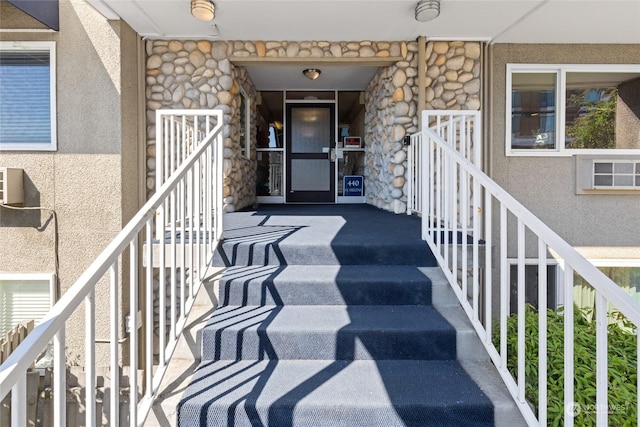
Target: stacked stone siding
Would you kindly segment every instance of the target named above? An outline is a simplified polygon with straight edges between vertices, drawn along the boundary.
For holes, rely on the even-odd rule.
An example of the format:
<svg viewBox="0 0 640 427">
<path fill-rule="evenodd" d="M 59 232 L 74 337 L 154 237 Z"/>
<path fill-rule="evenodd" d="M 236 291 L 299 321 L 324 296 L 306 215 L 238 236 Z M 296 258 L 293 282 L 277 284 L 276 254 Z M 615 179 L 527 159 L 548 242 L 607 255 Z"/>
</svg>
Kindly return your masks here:
<svg viewBox="0 0 640 427">
<path fill-rule="evenodd" d="M 227 212 L 237 210 L 252 204 L 255 199 L 255 154 L 256 137 L 255 132 L 250 132 L 250 160 L 243 155 L 240 145 L 240 124 L 241 86 L 251 100 L 251 123 L 256 123 L 255 89 L 244 67 L 235 67 L 229 59 L 227 43 L 204 41 L 147 41 L 146 82 L 147 124 L 147 188 L 150 193 L 155 189 L 155 110 L 160 109 L 221 109 L 224 114 L 224 208 Z"/>
<path fill-rule="evenodd" d="M 426 48 L 426 54 L 425 109 L 430 110 L 480 110 L 480 96 L 481 44 L 477 42 L 440 42 L 428 42 Z"/>
<path fill-rule="evenodd" d="M 147 109 L 147 188 L 150 193 L 155 189 L 155 109 L 179 109 L 218 108 L 223 110 L 225 119 L 224 138 L 224 181 L 225 211 L 233 211 L 254 204 L 256 175 L 255 150 L 256 132 L 251 132 L 251 159 L 244 158 L 240 145 L 240 86 L 251 98 L 252 124 L 257 123 L 254 86 L 244 67 L 234 66 L 234 60 L 249 58 L 288 59 L 308 60 L 313 64 L 313 58 L 341 61 L 352 57 L 356 61 L 368 58 L 389 58 L 394 64 L 381 68 L 367 87 L 365 94 L 365 182 L 367 202 L 383 209 L 399 213 L 406 212 L 407 185 L 406 181 L 407 155 L 402 143 L 403 137 L 418 131 L 418 92 L 424 90 L 427 109 L 476 110 L 480 108 L 480 70 L 481 44 L 477 42 L 427 42 L 426 47 L 426 72 L 423 90 L 421 89 L 418 62 L 419 42 L 344 42 L 310 41 L 295 42 L 281 41 L 147 41 L 146 93 Z"/>
<path fill-rule="evenodd" d="M 417 103 L 418 99 L 418 42 L 407 43 L 404 60 L 380 70 L 369 84 L 366 91 L 365 124 L 365 185 L 368 203 L 383 209 L 397 213 L 406 212 L 406 200 L 407 188 L 405 179 L 407 164 L 407 154 L 402 142 L 405 136 L 418 131 Z"/>
</svg>

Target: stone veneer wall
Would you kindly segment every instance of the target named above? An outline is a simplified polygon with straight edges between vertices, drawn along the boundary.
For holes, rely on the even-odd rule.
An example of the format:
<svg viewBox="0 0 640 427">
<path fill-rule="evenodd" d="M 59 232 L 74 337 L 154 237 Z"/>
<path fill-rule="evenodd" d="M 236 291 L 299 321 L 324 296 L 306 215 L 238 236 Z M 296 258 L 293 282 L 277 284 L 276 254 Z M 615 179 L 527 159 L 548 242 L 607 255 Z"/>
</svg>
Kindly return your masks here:
<svg viewBox="0 0 640 427">
<path fill-rule="evenodd" d="M 392 65 L 382 68 L 368 85 L 365 94 L 365 184 L 368 203 L 395 213 L 406 212 L 407 183 L 405 179 L 407 166 L 407 153 L 401 142 L 405 136 L 418 131 L 418 94 L 420 89 L 418 71 L 418 42 L 336 42 L 316 41 L 298 42 L 276 41 L 147 41 L 147 48 L 147 145 L 147 189 L 152 192 L 155 186 L 155 110 L 159 108 L 221 108 L 225 113 L 225 211 L 233 211 L 252 204 L 255 200 L 255 131 L 251 136 L 252 151 L 251 160 L 243 158 L 239 144 L 239 125 L 240 85 L 244 88 L 251 99 L 252 123 L 256 123 L 255 89 L 244 68 L 232 65 L 233 58 L 257 57 L 307 60 L 313 65 L 313 58 L 360 58 L 385 57 L 402 58 Z M 438 41 L 426 43 L 425 109 L 476 110 L 480 108 L 480 72 L 481 44 L 477 42 Z"/>
<path fill-rule="evenodd" d="M 480 78 L 481 66 L 481 44 L 477 42 L 461 42 L 455 41 L 447 42 L 440 41 L 436 42 L 428 42 L 426 46 L 426 59 L 427 63 L 425 87 L 425 110 L 479 110 L 481 105 L 480 96 L 481 82 Z"/>
<path fill-rule="evenodd" d="M 255 132 L 252 132 L 252 152 L 251 161 L 243 158 L 239 144 L 239 109 L 240 101 L 239 86 L 243 87 L 251 99 L 252 123 L 256 124 L 255 90 L 244 68 L 233 66 L 231 59 L 235 57 L 301 58 L 350 58 L 394 57 L 407 56 L 407 44 L 402 42 L 332 42 L 318 41 L 298 42 L 276 41 L 172 41 L 156 40 L 147 42 L 146 92 L 147 110 L 147 188 L 150 194 L 155 188 L 155 110 L 161 108 L 165 109 L 192 108 L 222 108 L 225 113 L 225 163 L 224 177 L 225 211 L 235 211 L 255 202 Z"/>
<path fill-rule="evenodd" d="M 406 213 L 407 191 L 406 173 L 407 167 L 407 152 L 402 143 L 404 136 L 418 132 L 419 115 L 418 106 L 419 77 L 418 72 L 418 42 L 406 43 L 407 49 L 405 60 L 380 70 L 366 89 L 366 131 L 365 184 L 367 195 L 367 202 L 380 208 L 397 213 Z M 481 46 L 479 42 L 438 41 L 426 43 L 425 103 L 425 110 L 478 110 L 481 104 L 480 100 L 481 82 L 480 78 L 481 62 Z"/>
<path fill-rule="evenodd" d="M 383 68 L 377 73 L 367 87 L 365 94 L 365 183 L 367 202 L 379 208 L 397 213 L 406 213 L 407 185 L 405 178 L 407 165 L 407 152 L 402 143 L 404 136 L 418 131 L 417 105 L 418 101 L 418 42 L 405 43 L 406 48 L 404 60 Z"/>
<path fill-rule="evenodd" d="M 233 52 L 231 43 L 203 41 L 172 41 L 156 40 L 147 42 L 146 79 L 147 123 L 147 189 L 151 195 L 155 188 L 155 110 L 160 109 L 221 109 L 224 114 L 224 209 L 228 212 L 237 210 L 252 204 L 255 200 L 255 155 L 256 137 L 255 132 L 250 132 L 250 160 L 245 157 L 240 146 L 240 108 L 242 95 L 240 89 L 242 87 L 250 99 L 251 111 L 251 123 L 256 124 L 255 89 L 244 67 L 235 67 L 229 59 Z"/>
</svg>

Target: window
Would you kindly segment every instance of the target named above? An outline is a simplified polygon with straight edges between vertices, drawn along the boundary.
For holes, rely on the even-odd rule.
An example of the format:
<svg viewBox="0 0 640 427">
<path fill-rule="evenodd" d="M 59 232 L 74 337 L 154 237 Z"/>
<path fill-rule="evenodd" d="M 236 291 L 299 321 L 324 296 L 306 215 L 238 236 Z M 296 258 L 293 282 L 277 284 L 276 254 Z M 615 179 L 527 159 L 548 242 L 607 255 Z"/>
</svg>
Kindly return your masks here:
<svg viewBox="0 0 640 427">
<path fill-rule="evenodd" d="M 36 326 L 50 309 L 53 303 L 54 291 L 54 275 L 50 274 L 0 274 L 0 336 L 4 336 L 8 331 L 19 323 L 35 319 Z"/>
<path fill-rule="evenodd" d="M 557 76 L 552 73 L 545 72 L 543 73 L 515 73 L 512 78 L 512 90 L 511 143 L 512 149 L 556 149 L 556 112 Z"/>
<path fill-rule="evenodd" d="M 592 263 L 623 290 L 633 298 L 636 302 L 640 303 L 640 263 L 636 260 L 621 260 L 617 262 L 614 260 L 591 260 Z M 574 274 L 574 303 L 580 307 L 595 307 L 595 291 L 579 274 Z"/>
<path fill-rule="evenodd" d="M 35 150 L 52 151 L 56 149 L 55 72 L 55 42 L 0 42 L 0 150 Z"/>
<path fill-rule="evenodd" d="M 621 154 L 637 154 L 640 144 L 640 65 L 566 65 L 562 66 L 509 64 L 507 68 L 507 155 L 572 155 L 577 153 L 602 152 Z"/>
<path fill-rule="evenodd" d="M 538 264 L 528 263 L 525 266 L 525 303 L 531 305 L 537 309 L 539 307 L 538 296 Z M 559 291 L 557 273 L 558 267 L 552 260 L 548 260 L 547 271 L 547 308 L 555 310 L 560 302 L 561 298 Z M 510 264 L 508 273 L 510 286 L 510 314 L 517 313 L 518 279 L 518 269 L 517 260 L 509 260 Z"/>
<path fill-rule="evenodd" d="M 640 260 L 589 260 L 608 277 L 637 302 L 640 303 Z M 547 308 L 554 310 L 563 305 L 564 297 L 563 275 L 561 266 L 552 259 L 547 259 Z M 576 306 L 582 308 L 595 308 L 595 289 L 578 274 L 574 272 L 573 298 Z M 532 260 L 527 260 L 525 264 L 525 303 L 531 305 L 537 309 L 539 305 L 538 298 L 538 264 Z M 510 287 L 510 314 L 517 313 L 518 279 L 518 268 L 516 259 L 509 259 L 509 268 L 508 272 Z"/>
<path fill-rule="evenodd" d="M 250 159 L 250 137 L 251 133 L 250 120 L 251 115 L 250 104 L 250 100 L 244 89 L 241 88 L 240 119 L 240 128 L 239 132 L 240 136 L 240 144 L 243 157 Z"/>
</svg>

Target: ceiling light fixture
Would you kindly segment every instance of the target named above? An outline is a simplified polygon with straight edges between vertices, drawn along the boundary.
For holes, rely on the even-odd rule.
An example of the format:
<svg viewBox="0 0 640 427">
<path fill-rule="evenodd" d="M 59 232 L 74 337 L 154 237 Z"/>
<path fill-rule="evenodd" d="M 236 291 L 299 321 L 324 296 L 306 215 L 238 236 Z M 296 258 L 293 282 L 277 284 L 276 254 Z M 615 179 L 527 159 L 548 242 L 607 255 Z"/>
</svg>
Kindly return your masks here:
<svg viewBox="0 0 640 427">
<path fill-rule="evenodd" d="M 213 2 L 209 0 L 191 0 L 191 14 L 196 18 L 203 21 L 212 21 L 215 17 L 215 11 Z"/>
<path fill-rule="evenodd" d="M 303 74 L 308 78 L 311 80 L 315 80 L 320 76 L 321 72 L 321 70 L 314 68 L 311 68 L 303 70 Z"/>
<path fill-rule="evenodd" d="M 427 22 L 432 20 L 438 17 L 440 13 L 440 0 L 420 0 L 416 6 L 415 13 L 415 19 L 420 22 Z"/>
</svg>

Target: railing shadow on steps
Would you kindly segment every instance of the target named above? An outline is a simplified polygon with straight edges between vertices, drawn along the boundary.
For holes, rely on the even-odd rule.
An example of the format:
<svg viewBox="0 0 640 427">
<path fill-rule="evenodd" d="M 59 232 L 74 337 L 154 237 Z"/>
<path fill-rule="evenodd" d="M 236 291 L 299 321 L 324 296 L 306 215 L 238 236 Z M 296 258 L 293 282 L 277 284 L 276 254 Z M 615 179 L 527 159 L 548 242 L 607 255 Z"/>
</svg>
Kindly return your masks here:
<svg viewBox="0 0 640 427">
<path fill-rule="evenodd" d="M 420 422 L 429 419 L 435 424 L 453 423 L 470 396 L 460 397 L 460 391 L 479 390 L 456 362 L 455 331 L 432 307 L 430 280 L 415 265 L 436 266 L 431 258 L 406 256 L 427 253 L 427 244 L 420 239 L 420 221 L 416 218 L 398 216 L 372 208 L 308 207 L 303 210 L 274 206 L 260 209 L 256 216 L 265 216 L 258 226 L 239 226 L 231 233 L 225 233 L 227 280 L 220 283 L 220 302 L 211 334 L 213 344 L 204 358 L 199 372 L 183 396 L 178 418 L 185 424 L 212 425 L 269 425 L 280 426 L 305 425 L 311 407 L 318 417 L 323 407 L 322 418 L 314 418 L 316 425 L 333 425 L 331 420 L 339 420 L 342 425 L 403 425 L 427 425 Z M 335 308 L 325 311 L 337 326 L 333 338 L 320 338 L 320 347 L 314 339 L 329 329 L 302 329 L 299 323 L 291 321 L 297 331 L 313 338 L 304 346 L 283 344 L 279 322 L 272 337 L 267 331 L 279 315 L 287 313 L 286 305 L 325 305 Z M 293 232 L 283 237 L 304 240 L 304 223 L 324 221 L 323 242 L 331 249 L 330 254 L 316 252 L 300 266 L 295 263 L 304 247 L 260 228 L 282 227 L 283 219 L 294 214 L 298 227 L 289 226 Z M 399 248 L 398 242 L 407 243 L 402 257 L 396 259 L 400 265 L 376 265 L 364 261 L 359 250 L 368 245 L 361 238 L 375 234 L 387 261 L 390 251 Z M 252 239 L 245 238 L 254 233 L 274 252 L 279 254 L 275 265 L 262 265 L 263 256 L 234 257 L 238 243 L 228 238 L 232 233 L 249 248 Z M 473 415 L 483 415 L 481 422 L 493 419 L 491 403 L 476 396 Z M 313 292 L 299 292 L 305 279 L 286 271 L 284 267 L 302 270 L 312 281 Z M 360 391 L 365 397 L 364 407 L 354 408 L 340 398 L 349 393 L 359 396 Z M 335 406 L 308 402 L 318 395 L 325 395 L 327 389 L 335 393 Z M 384 422 L 364 424 L 361 411 L 387 417 Z M 435 395 L 451 397 L 450 406 L 429 407 Z M 296 361 L 314 361 L 290 366 L 291 348 L 296 348 Z M 270 381 L 281 381 L 283 375 L 298 380 L 275 386 Z M 356 381 L 368 375 L 373 378 L 372 383 Z M 435 383 L 442 386 L 438 393 L 431 393 Z M 313 310 L 309 318 L 318 321 L 317 311 Z M 240 261 L 238 265 L 230 264 L 231 259 Z M 399 325 L 412 325 L 407 331 Z M 432 336 L 423 340 L 426 331 Z M 372 317 L 378 320 L 371 326 Z"/>
<path fill-rule="evenodd" d="M 553 421 L 548 416 L 548 398 L 560 399 L 564 414 L 560 416 L 560 422 L 567 426 L 582 423 L 587 418 L 597 426 L 608 426 L 611 395 L 617 391 L 610 384 L 608 347 L 613 345 L 609 339 L 610 312 L 614 310 L 632 325 L 631 333 L 638 349 L 637 329 L 640 324 L 640 306 L 617 285 L 482 171 L 477 160 L 464 151 L 470 134 L 459 130 L 442 132 L 442 128 L 454 129 L 454 123 L 464 123 L 469 112 L 443 111 L 437 113 L 447 120 L 434 122 L 432 112 L 424 112 L 422 133 L 414 141 L 414 160 L 421 165 L 409 165 L 410 170 L 419 171 L 418 194 L 414 191 L 413 211 L 420 211 L 422 218 L 422 237 L 427 242 L 522 414 L 529 425 L 545 425 Z M 536 301 L 548 301 L 547 267 L 556 262 L 562 271 L 558 304 L 563 307 L 563 378 L 564 397 L 547 395 L 548 385 L 558 379 L 547 377 L 551 358 L 549 316 L 536 315 L 536 331 L 525 320 L 528 303 L 525 294 L 525 268 L 528 263 L 537 265 Z M 577 378 L 574 323 L 580 314 L 574 313 L 574 279 L 579 277 L 595 292 L 595 343 L 596 365 L 588 368 L 595 377 L 595 399 L 591 402 L 577 403 L 576 391 L 584 395 L 580 388 L 584 378 Z M 627 402 L 629 413 L 626 420 L 639 419 L 638 384 L 631 402 Z M 517 259 L 517 288 L 512 290 L 509 279 L 509 259 Z M 531 403 L 529 386 L 538 382 L 537 406 Z M 535 339 L 539 344 L 534 356 L 524 350 Z M 514 335 L 508 325 L 508 318 L 518 316 Z M 515 354 L 508 353 L 508 342 L 517 341 Z M 517 296 L 516 308 L 509 305 L 514 290 Z M 638 360 L 631 360 L 632 368 L 639 370 Z M 474 111 L 471 118 L 480 116 Z"/>
<path fill-rule="evenodd" d="M 40 323 L 0 367 L 0 402 L 11 392 L 11 426 L 26 426 L 26 386 L 27 372 L 53 339 L 53 387 L 54 425 L 66 425 L 66 370 L 71 349 L 75 349 L 80 363 L 85 365 L 85 388 L 94 392 L 84 392 L 85 426 L 100 424 L 141 426 L 149 413 L 199 288 L 206 277 L 206 272 L 223 231 L 222 199 L 223 141 L 223 113 L 219 110 L 169 110 L 156 112 L 157 147 L 164 161 L 158 163 L 156 192 L 52 308 Z M 108 413 L 96 413 L 96 384 L 103 381 L 110 401 L 122 403 L 104 410 Z M 110 379 L 97 379 L 97 365 L 110 367 Z"/>
</svg>

